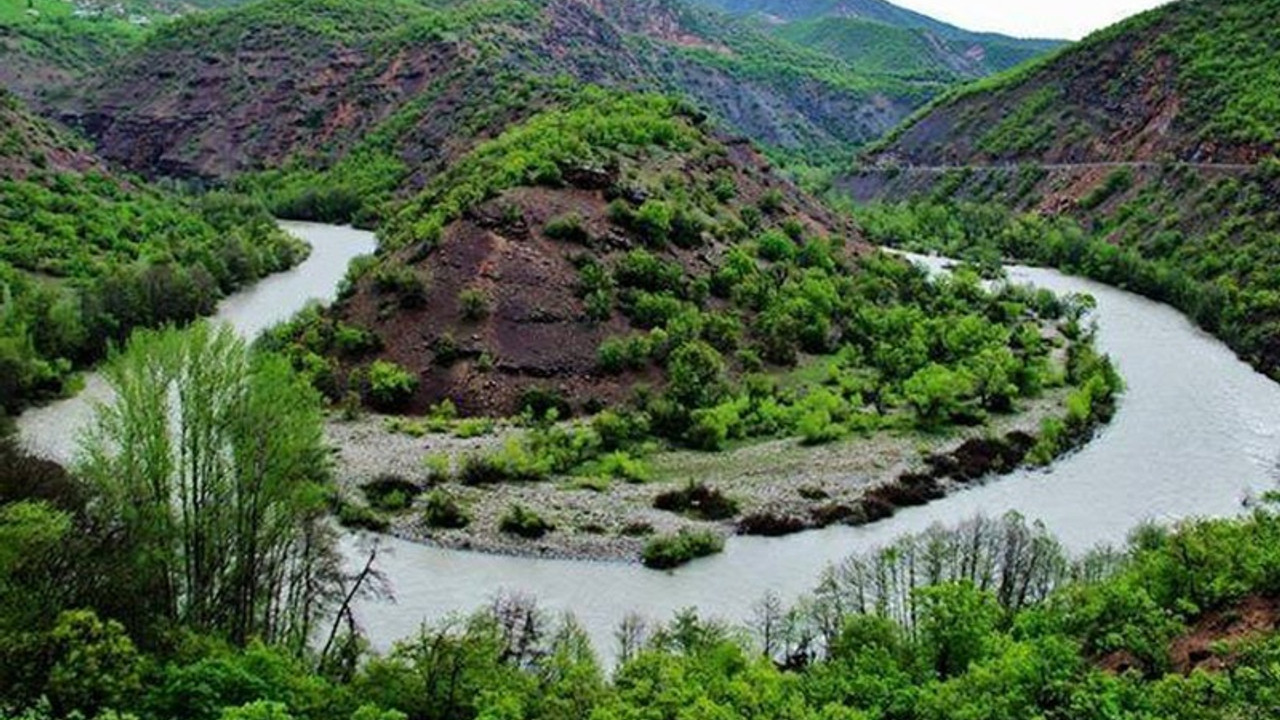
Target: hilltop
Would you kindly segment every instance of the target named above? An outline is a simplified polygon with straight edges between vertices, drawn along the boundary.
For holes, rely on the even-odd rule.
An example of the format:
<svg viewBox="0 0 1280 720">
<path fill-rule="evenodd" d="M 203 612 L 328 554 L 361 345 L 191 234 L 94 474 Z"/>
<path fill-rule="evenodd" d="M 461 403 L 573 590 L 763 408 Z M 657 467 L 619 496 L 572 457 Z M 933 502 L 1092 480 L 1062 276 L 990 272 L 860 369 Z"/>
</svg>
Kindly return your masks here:
<svg viewBox="0 0 1280 720">
<path fill-rule="evenodd" d="M 735 15 L 759 20 L 777 35 L 800 45 L 825 52 L 863 70 L 954 82 L 982 77 L 1011 68 L 1064 45 L 1062 41 L 1043 39 L 1022 39 L 998 34 L 969 31 L 881 0 L 805 0 L 798 2 L 775 0 L 693 0 L 699 4 Z"/>
</svg>

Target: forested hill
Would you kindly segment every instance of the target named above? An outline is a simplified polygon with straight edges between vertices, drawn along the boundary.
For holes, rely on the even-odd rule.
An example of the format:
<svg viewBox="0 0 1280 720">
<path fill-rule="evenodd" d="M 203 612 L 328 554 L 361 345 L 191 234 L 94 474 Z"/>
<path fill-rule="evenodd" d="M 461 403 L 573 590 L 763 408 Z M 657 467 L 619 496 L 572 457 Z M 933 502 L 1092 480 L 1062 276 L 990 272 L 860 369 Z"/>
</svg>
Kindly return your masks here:
<svg viewBox="0 0 1280 720">
<path fill-rule="evenodd" d="M 739 16 L 752 17 L 773 28 L 775 34 L 804 46 L 834 55 L 857 67 L 935 78 L 972 79 L 1003 71 L 1053 50 L 1065 43 L 1056 40 L 1016 38 L 998 34 L 969 31 L 880 0 L 692 0 L 699 4 Z"/>
<path fill-rule="evenodd" d="M 1250 163 L 1275 152 L 1280 128 L 1280 99 L 1273 90 L 1280 85 L 1280 3 L 1275 0 L 1183 0 L 1143 14 L 1098 33 L 1046 62 L 959 90 L 907 124 L 879 156 L 919 165 L 1034 162 L 1075 163 L 1137 160 Z"/>
</svg>

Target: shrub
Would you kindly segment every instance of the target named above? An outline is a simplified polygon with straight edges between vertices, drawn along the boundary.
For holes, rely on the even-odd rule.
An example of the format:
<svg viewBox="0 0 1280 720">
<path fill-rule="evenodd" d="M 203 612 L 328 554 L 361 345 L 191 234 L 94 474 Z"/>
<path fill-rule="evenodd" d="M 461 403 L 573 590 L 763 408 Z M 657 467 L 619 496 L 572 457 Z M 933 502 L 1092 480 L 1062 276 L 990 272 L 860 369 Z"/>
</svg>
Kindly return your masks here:
<svg viewBox="0 0 1280 720">
<path fill-rule="evenodd" d="M 342 323 L 338 323 L 334 335 L 334 345 L 338 352 L 349 357 L 354 357 L 379 350 L 382 346 L 381 339 L 375 334 L 367 330 Z"/>
<path fill-rule="evenodd" d="M 401 306 L 407 309 L 425 307 L 428 287 L 426 281 L 411 268 L 400 264 L 384 264 L 373 273 L 373 289 L 379 294 L 395 296 Z"/>
<path fill-rule="evenodd" d="M 773 262 L 790 261 L 795 256 L 797 249 L 795 242 L 782 232 L 772 230 L 763 234 L 759 239 L 757 245 L 757 253 L 761 259 Z"/>
<path fill-rule="evenodd" d="M 614 272 L 614 277 L 619 285 L 653 292 L 664 292 L 679 293 L 684 289 L 684 271 L 679 265 L 661 260 L 646 250 L 638 249 L 629 253 L 619 261 Z"/>
<path fill-rule="evenodd" d="M 636 212 L 632 221 L 632 225 L 636 232 L 648 243 L 655 246 L 661 246 L 666 243 L 671 233 L 674 216 L 674 212 L 671 206 L 665 202 L 651 199 L 646 201 Z"/>
<path fill-rule="evenodd" d="M 714 405 L 725 392 L 725 364 L 719 352 L 705 342 L 698 340 L 683 344 L 672 353 L 667 364 L 670 397 L 688 409 L 695 409 Z"/>
<path fill-rule="evenodd" d="M 724 541 L 719 535 L 707 530 L 694 531 L 684 529 L 673 535 L 666 535 L 653 538 L 646 543 L 642 553 L 642 559 L 645 566 L 655 569 L 668 569 L 677 567 L 698 558 L 709 556 L 721 552 L 724 546 Z"/>
<path fill-rule="evenodd" d="M 591 241 L 590 235 L 584 226 L 582 216 L 575 212 L 572 212 L 559 216 L 549 221 L 544 229 L 544 233 L 548 238 L 585 245 L 589 245 Z"/>
<path fill-rule="evenodd" d="M 459 421 L 455 426 L 453 432 L 454 436 L 461 439 L 467 439 L 485 436 L 493 433 L 495 429 L 495 421 L 490 418 L 470 418 Z"/>
<path fill-rule="evenodd" d="M 376 409 L 387 411 L 399 409 L 408 403 L 418 388 L 418 378 L 393 362 L 378 360 L 369 366 L 366 377 L 369 399 Z"/>
<path fill-rule="evenodd" d="M 599 473 L 608 477 L 623 480 L 630 483 L 646 483 L 650 477 L 649 469 L 643 460 L 634 457 L 623 451 L 616 451 L 605 455 L 598 462 L 598 469 Z"/>
<path fill-rule="evenodd" d="M 478 321 L 487 317 L 490 312 L 490 299 L 482 290 L 475 288 L 469 288 L 460 292 L 458 296 L 458 303 L 462 317 L 468 321 Z"/>
<path fill-rule="evenodd" d="M 513 439 L 508 441 L 500 451 L 487 454 L 477 454 L 469 455 L 463 459 L 459 472 L 459 478 L 462 483 L 474 486 L 513 482 L 539 482 L 550 478 L 550 469 L 526 447 L 517 440 Z"/>
<path fill-rule="evenodd" d="M 455 498 L 441 490 L 436 490 L 428 495 L 422 518 L 428 527 L 440 529 L 460 529 L 465 527 L 470 523 L 471 519 Z"/>
<path fill-rule="evenodd" d="M 618 374 L 630 370 L 638 371 L 643 369 L 649 364 L 651 355 L 651 347 L 648 336 L 643 335 L 635 335 L 628 337 L 611 337 L 603 341 L 597 353 L 597 360 L 601 370 L 610 374 Z"/>
<path fill-rule="evenodd" d="M 760 198 L 757 204 L 759 210 L 766 214 L 773 214 L 781 210 L 783 205 L 784 199 L 781 191 L 775 188 L 767 191 Z"/>
<path fill-rule="evenodd" d="M 344 527 L 351 529 L 362 529 L 374 532 L 385 532 L 389 527 L 389 523 L 382 515 L 372 508 L 366 506 L 349 503 L 342 503 L 338 510 L 338 521 Z"/>
<path fill-rule="evenodd" d="M 739 509 L 738 503 L 716 488 L 708 486 L 700 482 L 690 482 L 683 488 L 662 493 L 656 496 L 653 503 L 655 509 L 676 513 L 697 519 L 709 521 L 718 521 L 728 519 L 736 515 Z"/>
<path fill-rule="evenodd" d="M 572 416 L 572 407 L 558 390 L 536 386 L 525 390 L 521 395 L 518 406 L 521 414 L 527 413 L 536 420 L 561 419 L 566 419 Z"/>
<path fill-rule="evenodd" d="M 528 539 L 534 539 L 541 538 L 554 529 L 553 525 L 532 511 L 518 504 L 513 504 L 501 519 L 499 528 L 502 532 Z"/>
<path fill-rule="evenodd" d="M 371 507 L 384 512 L 398 512 L 409 508 L 415 498 L 421 490 L 416 484 L 396 475 L 383 475 L 360 487 Z"/>
</svg>

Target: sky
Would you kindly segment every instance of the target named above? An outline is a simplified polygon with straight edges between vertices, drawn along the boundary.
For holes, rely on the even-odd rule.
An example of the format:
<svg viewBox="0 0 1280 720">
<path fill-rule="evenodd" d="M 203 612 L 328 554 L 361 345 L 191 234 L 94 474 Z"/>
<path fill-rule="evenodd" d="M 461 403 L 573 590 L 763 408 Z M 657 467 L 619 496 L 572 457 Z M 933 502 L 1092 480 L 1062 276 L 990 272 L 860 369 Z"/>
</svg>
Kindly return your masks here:
<svg viewBox="0 0 1280 720">
<path fill-rule="evenodd" d="M 1164 4 L 1162 0 L 1011 0 L 889 0 L 895 4 L 933 17 L 969 30 L 998 32 L 1021 37 L 1038 37 L 1068 39 L 1074 40 L 1142 11 Z"/>
</svg>

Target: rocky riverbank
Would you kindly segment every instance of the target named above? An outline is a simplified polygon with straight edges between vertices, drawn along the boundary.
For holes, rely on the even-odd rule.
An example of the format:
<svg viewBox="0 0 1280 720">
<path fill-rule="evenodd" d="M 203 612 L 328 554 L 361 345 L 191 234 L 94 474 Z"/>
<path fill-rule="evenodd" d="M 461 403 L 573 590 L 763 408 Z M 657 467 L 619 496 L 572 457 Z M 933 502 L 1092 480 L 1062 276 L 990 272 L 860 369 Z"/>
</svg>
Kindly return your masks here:
<svg viewBox="0 0 1280 720">
<path fill-rule="evenodd" d="M 650 537 L 686 530 L 708 530 L 722 536 L 737 534 L 780 535 L 832 524 L 869 522 L 890 515 L 896 507 L 922 503 L 994 473 L 1008 472 L 1021 464 L 1044 419 L 1061 415 L 1067 389 L 1056 389 L 1023 404 L 1015 414 L 992 416 L 985 425 L 932 435 L 911 430 L 886 431 L 817 447 L 805 447 L 795 438 L 755 443 L 720 452 L 664 451 L 647 458 L 652 478 L 643 484 L 614 481 L 603 486 L 572 477 L 544 483 L 509 483 L 480 487 L 434 482 L 427 458 L 458 457 L 495 450 L 525 430 L 502 424 L 487 436 L 465 439 L 442 433 L 415 437 L 391 429 L 389 418 L 373 415 L 354 420 L 332 419 L 328 426 L 344 503 L 367 505 L 364 487 L 377 481 L 401 483 L 415 495 L 407 508 L 377 516 L 385 532 L 407 540 L 453 548 L 511 555 L 634 562 Z M 469 520 L 465 527 L 449 529 L 429 526 L 424 513 L 431 489 L 455 502 Z M 530 510 L 553 528 L 540 537 L 527 539 L 501 529 L 502 520 L 515 505 Z"/>
</svg>

